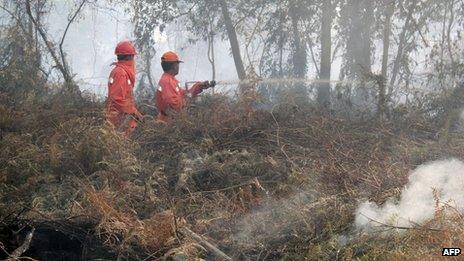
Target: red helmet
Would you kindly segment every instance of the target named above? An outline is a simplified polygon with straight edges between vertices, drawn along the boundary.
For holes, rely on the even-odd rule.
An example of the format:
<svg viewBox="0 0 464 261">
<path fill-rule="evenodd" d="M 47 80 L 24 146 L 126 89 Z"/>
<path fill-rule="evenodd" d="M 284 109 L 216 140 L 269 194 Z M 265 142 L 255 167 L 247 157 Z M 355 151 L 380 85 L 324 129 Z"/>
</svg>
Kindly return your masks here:
<svg viewBox="0 0 464 261">
<path fill-rule="evenodd" d="M 129 41 L 122 41 L 118 43 L 115 49 L 115 54 L 118 55 L 133 55 L 137 54 L 137 53 L 133 44 Z"/>
<path fill-rule="evenodd" d="M 177 54 L 171 51 L 167 51 L 169 52 L 164 53 L 161 58 L 161 61 L 168 62 L 175 62 L 182 63 L 184 62 L 180 60 Z"/>
</svg>

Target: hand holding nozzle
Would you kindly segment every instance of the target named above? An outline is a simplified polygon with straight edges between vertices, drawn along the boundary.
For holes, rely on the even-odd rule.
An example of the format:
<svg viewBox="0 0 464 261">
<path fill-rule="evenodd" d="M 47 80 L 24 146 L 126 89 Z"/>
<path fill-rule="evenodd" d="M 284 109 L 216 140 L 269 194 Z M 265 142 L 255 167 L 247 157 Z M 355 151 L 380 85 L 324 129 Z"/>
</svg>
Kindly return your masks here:
<svg viewBox="0 0 464 261">
<path fill-rule="evenodd" d="M 202 85 L 202 88 L 205 89 L 211 88 L 215 86 L 216 85 L 216 81 L 212 80 L 213 81 L 204 81 Z"/>
</svg>

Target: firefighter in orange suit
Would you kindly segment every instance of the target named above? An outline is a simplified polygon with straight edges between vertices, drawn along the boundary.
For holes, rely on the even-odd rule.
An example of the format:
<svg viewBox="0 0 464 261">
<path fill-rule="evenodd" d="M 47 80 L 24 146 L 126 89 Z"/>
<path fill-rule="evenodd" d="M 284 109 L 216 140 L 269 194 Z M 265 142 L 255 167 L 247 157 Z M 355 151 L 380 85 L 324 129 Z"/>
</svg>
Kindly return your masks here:
<svg viewBox="0 0 464 261">
<path fill-rule="evenodd" d="M 205 89 L 216 86 L 214 81 L 196 82 L 191 88 L 187 90 L 180 87 L 179 82 L 175 77 L 179 72 L 179 64 L 184 61 L 181 61 L 176 53 L 170 51 L 163 54 L 161 58 L 161 65 L 164 72 L 159 81 L 156 93 L 156 105 L 158 110 L 157 121 L 165 123 L 169 121 L 168 109 L 179 111 L 184 107 L 188 96 L 195 97 Z"/>
<path fill-rule="evenodd" d="M 117 56 L 118 61 L 112 64 L 115 66 L 111 72 L 108 83 L 108 94 L 106 110 L 106 115 L 107 121 L 111 123 L 116 129 L 124 133 L 126 137 L 129 137 L 137 125 L 137 120 L 141 119 L 141 114 L 136 107 L 133 93 L 133 89 L 135 85 L 135 74 L 136 76 L 134 57 L 136 54 L 135 46 L 129 41 L 122 41 L 116 46 L 115 53 Z"/>
</svg>

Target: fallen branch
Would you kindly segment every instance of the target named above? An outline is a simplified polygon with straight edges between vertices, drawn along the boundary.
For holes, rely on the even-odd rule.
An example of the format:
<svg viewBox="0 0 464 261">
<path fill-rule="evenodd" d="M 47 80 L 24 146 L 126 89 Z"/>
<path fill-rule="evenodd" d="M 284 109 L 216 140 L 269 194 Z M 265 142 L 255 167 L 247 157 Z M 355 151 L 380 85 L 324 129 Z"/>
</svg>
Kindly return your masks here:
<svg viewBox="0 0 464 261">
<path fill-rule="evenodd" d="M 19 259 L 20 256 L 29 249 L 32 239 L 33 235 L 35 231 L 35 228 L 31 228 L 33 229 L 27 234 L 26 238 L 22 245 L 12 252 L 7 260 L 10 261 Z"/>
<path fill-rule="evenodd" d="M 256 188 L 257 188 L 267 193 L 268 193 L 261 185 L 257 177 L 254 178 L 244 183 L 224 188 L 214 190 L 204 191 L 200 191 L 192 193 L 190 194 L 196 194 L 213 193 L 230 190 L 243 187 L 245 186 L 252 185 L 256 186 Z"/>
<path fill-rule="evenodd" d="M 411 221 L 409 221 L 417 226 L 415 227 L 397 226 L 384 223 L 377 220 L 375 220 L 361 213 L 361 215 L 368 219 L 370 221 L 379 224 L 378 228 L 379 227 L 391 229 L 408 230 L 425 230 L 439 232 L 444 230 L 438 229 L 425 227 Z"/>
<path fill-rule="evenodd" d="M 221 260 L 232 260 L 232 259 L 219 249 L 209 242 L 204 239 L 199 235 L 189 229 L 184 227 L 179 229 L 179 233 L 180 232 L 185 235 L 183 236 L 188 236 L 194 239 L 195 240 L 207 249 Z"/>
</svg>

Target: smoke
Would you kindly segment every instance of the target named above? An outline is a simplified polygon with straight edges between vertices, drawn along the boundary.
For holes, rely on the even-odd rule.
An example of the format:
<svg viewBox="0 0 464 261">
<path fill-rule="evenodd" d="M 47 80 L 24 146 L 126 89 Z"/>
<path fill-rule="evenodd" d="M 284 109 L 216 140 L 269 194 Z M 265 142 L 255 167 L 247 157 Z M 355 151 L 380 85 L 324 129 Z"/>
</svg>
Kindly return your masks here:
<svg viewBox="0 0 464 261">
<path fill-rule="evenodd" d="M 363 229 L 371 229 L 382 224 L 381 223 L 396 226 L 411 226 L 415 224 L 420 224 L 434 217 L 435 210 L 437 201 L 435 195 L 439 198 L 439 204 L 447 204 L 454 207 L 460 211 L 464 209 L 464 163 L 456 159 L 437 161 L 422 165 L 410 174 L 408 183 L 402 192 L 399 201 L 394 199 L 389 199 L 383 206 L 379 206 L 372 202 L 366 201 L 359 206 L 356 212 L 356 227 Z"/>
<path fill-rule="evenodd" d="M 236 233 L 230 238 L 239 244 L 246 244 L 244 245 L 255 244 L 261 245 L 271 241 L 284 240 L 298 233 L 294 231 L 302 228 L 301 220 L 306 220 L 310 215 L 310 210 L 317 205 L 325 204 L 324 199 L 320 202 L 316 200 L 317 196 L 315 192 L 311 191 L 299 192 L 289 198 L 277 200 L 267 199 L 262 206 L 249 214 L 245 215 L 236 225 Z"/>
</svg>

